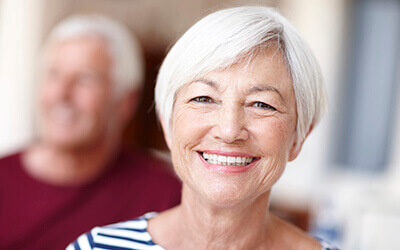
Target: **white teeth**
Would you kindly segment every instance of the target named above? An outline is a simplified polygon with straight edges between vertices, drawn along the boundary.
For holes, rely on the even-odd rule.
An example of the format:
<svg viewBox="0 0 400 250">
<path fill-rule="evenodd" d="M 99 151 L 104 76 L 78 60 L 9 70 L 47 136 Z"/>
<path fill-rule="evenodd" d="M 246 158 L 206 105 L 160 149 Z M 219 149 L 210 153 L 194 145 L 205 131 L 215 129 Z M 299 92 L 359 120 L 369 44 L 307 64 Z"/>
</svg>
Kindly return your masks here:
<svg viewBox="0 0 400 250">
<path fill-rule="evenodd" d="M 225 156 L 220 156 L 222 155 L 218 156 L 218 162 L 220 162 L 224 164 L 225 162 L 226 164 L 227 157 Z"/>
<path fill-rule="evenodd" d="M 251 163 L 254 159 L 255 158 L 249 157 L 237 157 L 218 155 L 214 154 L 202 153 L 201 155 L 208 163 L 213 164 L 224 165 L 228 165 L 245 166 Z"/>
</svg>

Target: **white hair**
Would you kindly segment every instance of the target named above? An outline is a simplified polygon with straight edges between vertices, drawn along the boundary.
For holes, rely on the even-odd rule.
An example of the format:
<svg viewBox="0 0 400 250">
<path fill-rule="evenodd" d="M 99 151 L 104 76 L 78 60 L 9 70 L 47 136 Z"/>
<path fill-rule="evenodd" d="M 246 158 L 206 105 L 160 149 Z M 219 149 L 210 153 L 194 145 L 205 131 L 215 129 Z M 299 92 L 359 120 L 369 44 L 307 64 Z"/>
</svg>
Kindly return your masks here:
<svg viewBox="0 0 400 250">
<path fill-rule="evenodd" d="M 326 106 L 326 98 L 322 75 L 318 64 L 311 51 L 292 24 L 275 10 L 271 8 L 260 6 L 245 6 L 221 10 L 207 16 L 196 23 L 181 37 L 171 49 L 163 62 L 159 72 L 155 89 L 155 98 L 157 114 L 164 120 L 165 132 L 170 135 L 173 107 L 177 92 L 181 87 L 210 72 L 226 68 L 242 59 L 251 60 L 257 52 L 269 46 L 278 45 L 284 56 L 292 77 L 297 107 L 297 139 L 300 143 L 306 136 L 311 126 L 315 126 L 321 118 Z"/>
<path fill-rule="evenodd" d="M 75 15 L 66 19 L 57 25 L 51 32 L 45 45 L 45 51 L 54 43 L 74 38 L 85 36 L 94 36 L 104 40 L 108 48 L 108 51 L 112 61 L 111 76 L 114 83 L 114 90 L 116 95 L 120 96 L 128 91 L 136 89 L 142 85 L 144 76 L 144 67 L 142 51 L 138 42 L 134 36 L 125 25 L 107 17 L 99 15 Z"/>
</svg>

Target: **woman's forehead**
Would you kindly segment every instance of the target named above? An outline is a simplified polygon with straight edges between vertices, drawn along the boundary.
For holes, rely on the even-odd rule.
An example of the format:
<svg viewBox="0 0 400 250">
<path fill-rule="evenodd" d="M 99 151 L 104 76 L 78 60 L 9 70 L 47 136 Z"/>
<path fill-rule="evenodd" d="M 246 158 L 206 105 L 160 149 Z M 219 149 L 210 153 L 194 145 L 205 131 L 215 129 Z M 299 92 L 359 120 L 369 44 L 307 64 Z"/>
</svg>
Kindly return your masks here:
<svg viewBox="0 0 400 250">
<path fill-rule="evenodd" d="M 213 71 L 196 79 L 188 85 L 199 87 L 203 85 L 213 89 L 221 91 L 228 86 L 234 86 L 239 89 L 251 92 L 258 92 L 261 90 L 273 91 L 279 93 L 292 88 L 292 82 L 290 73 L 282 54 L 279 50 L 274 50 L 270 49 L 270 50 L 259 53 L 250 59 L 238 62 L 227 68 Z"/>
</svg>

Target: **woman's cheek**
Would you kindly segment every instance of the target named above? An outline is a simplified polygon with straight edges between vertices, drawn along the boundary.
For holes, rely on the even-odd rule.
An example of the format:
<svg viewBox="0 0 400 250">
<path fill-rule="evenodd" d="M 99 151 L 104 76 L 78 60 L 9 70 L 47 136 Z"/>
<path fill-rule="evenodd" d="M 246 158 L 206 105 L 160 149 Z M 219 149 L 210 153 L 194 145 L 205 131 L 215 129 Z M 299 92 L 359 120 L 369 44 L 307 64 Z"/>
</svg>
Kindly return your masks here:
<svg viewBox="0 0 400 250">
<path fill-rule="evenodd" d="M 269 120 L 267 124 L 264 125 L 266 135 L 262 136 L 259 137 L 261 138 L 270 137 L 269 142 L 275 142 L 273 146 L 276 150 L 281 150 L 282 147 L 286 147 L 290 144 L 291 144 L 293 136 L 295 135 L 295 121 L 292 120 L 288 117 L 284 117 L 280 116 L 282 117 L 275 117 Z M 261 127 L 263 126 L 258 126 Z"/>
<path fill-rule="evenodd" d="M 279 156 L 275 157 L 272 157 L 267 159 L 265 164 L 265 168 L 263 168 L 264 173 L 259 185 L 265 188 L 264 192 L 265 191 L 271 188 L 279 179 L 283 173 L 286 165 L 286 161 L 285 157 Z"/>
<path fill-rule="evenodd" d="M 200 110 L 189 107 L 179 107 L 174 114 L 173 119 L 174 134 L 176 134 L 176 137 L 180 139 L 180 144 L 186 139 L 193 142 L 203 137 L 212 123 L 211 117 L 211 113 L 206 113 Z"/>
</svg>

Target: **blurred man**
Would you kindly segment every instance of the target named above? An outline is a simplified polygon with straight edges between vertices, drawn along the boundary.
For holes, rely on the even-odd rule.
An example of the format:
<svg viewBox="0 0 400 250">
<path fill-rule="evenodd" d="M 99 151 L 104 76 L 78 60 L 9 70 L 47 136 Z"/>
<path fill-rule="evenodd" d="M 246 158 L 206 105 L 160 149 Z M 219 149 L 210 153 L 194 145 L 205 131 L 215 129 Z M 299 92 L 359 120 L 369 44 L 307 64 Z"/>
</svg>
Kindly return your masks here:
<svg viewBox="0 0 400 250">
<path fill-rule="evenodd" d="M 149 211 L 160 211 L 177 204 L 180 196 L 180 184 L 174 177 L 170 176 L 163 163 L 150 157 L 143 152 L 127 152 L 119 148 L 122 132 L 133 113 L 137 103 L 143 71 L 140 49 L 124 26 L 104 17 L 94 16 L 77 16 L 66 20 L 53 30 L 43 52 L 38 103 L 38 116 L 39 139 L 23 151 L 0 160 L 0 249 L 62 249 L 80 234 L 97 225 L 103 225 L 135 217 Z"/>
</svg>

